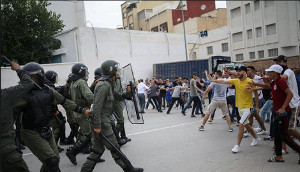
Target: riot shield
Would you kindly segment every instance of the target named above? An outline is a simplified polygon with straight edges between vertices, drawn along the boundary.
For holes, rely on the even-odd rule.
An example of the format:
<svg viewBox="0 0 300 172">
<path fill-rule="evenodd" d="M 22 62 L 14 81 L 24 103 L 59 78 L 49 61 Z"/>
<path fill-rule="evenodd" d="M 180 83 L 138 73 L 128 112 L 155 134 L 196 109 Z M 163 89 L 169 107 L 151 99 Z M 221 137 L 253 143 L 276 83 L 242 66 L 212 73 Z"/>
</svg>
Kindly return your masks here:
<svg viewBox="0 0 300 172">
<path fill-rule="evenodd" d="M 121 79 L 121 83 L 123 91 L 124 92 L 126 91 L 126 87 L 129 86 L 130 86 L 133 94 L 133 96 L 132 100 L 125 100 L 126 109 L 128 118 L 131 123 L 134 124 L 144 124 L 144 121 L 142 113 L 140 113 L 141 109 L 140 103 L 138 97 L 137 88 L 131 64 L 128 64 L 121 69 L 120 77 Z"/>
</svg>

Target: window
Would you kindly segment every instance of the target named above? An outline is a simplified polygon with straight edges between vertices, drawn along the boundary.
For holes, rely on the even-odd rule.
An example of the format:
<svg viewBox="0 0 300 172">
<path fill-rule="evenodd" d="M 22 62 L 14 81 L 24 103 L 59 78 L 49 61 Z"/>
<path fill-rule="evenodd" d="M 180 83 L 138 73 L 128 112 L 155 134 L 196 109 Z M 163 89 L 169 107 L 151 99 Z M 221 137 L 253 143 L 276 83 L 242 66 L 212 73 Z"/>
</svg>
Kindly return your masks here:
<svg viewBox="0 0 300 172">
<path fill-rule="evenodd" d="M 276 49 L 269 49 L 268 51 L 269 57 L 279 56 L 278 55 L 278 48 L 274 48 Z"/>
<path fill-rule="evenodd" d="M 256 37 L 261 37 L 262 35 L 262 31 L 261 27 L 257 27 L 259 28 L 256 28 Z"/>
<path fill-rule="evenodd" d="M 222 52 L 227 52 L 228 50 L 228 43 L 222 43 Z"/>
<path fill-rule="evenodd" d="M 232 9 L 231 12 L 231 18 L 236 18 L 241 17 L 241 9 L 239 6 L 238 8 Z"/>
<path fill-rule="evenodd" d="M 233 42 L 236 42 L 244 40 L 243 39 L 243 37 L 242 32 L 237 32 L 239 33 L 235 33 L 231 36 L 233 37 Z"/>
<path fill-rule="evenodd" d="M 141 20 L 145 18 L 145 10 L 141 11 L 138 13 L 138 20 Z"/>
<path fill-rule="evenodd" d="M 158 26 L 154 27 L 151 29 L 151 31 L 156 32 L 158 32 Z"/>
<path fill-rule="evenodd" d="M 236 54 L 236 61 L 240 61 L 244 60 L 243 54 Z"/>
<path fill-rule="evenodd" d="M 274 5 L 274 1 L 272 0 L 265 0 L 265 7 L 273 6 Z"/>
<path fill-rule="evenodd" d="M 255 59 L 255 52 L 251 52 L 249 53 L 250 59 Z"/>
<path fill-rule="evenodd" d="M 276 34 L 276 24 L 271 24 L 269 25 L 266 26 L 267 35 Z"/>
<path fill-rule="evenodd" d="M 264 58 L 264 50 L 260 50 L 262 51 L 258 51 L 258 58 Z"/>
<path fill-rule="evenodd" d="M 134 24 L 132 22 L 129 26 L 129 30 L 134 30 Z"/>
<path fill-rule="evenodd" d="M 213 48 L 214 47 L 210 46 L 208 47 L 207 48 L 207 53 L 208 55 L 213 54 Z"/>
<path fill-rule="evenodd" d="M 192 55 L 192 59 L 195 60 L 196 58 L 196 52 L 193 52 Z"/>
<path fill-rule="evenodd" d="M 252 39 L 252 29 L 248 29 L 250 30 L 247 30 L 247 39 Z"/>
<path fill-rule="evenodd" d="M 168 32 L 168 26 L 166 21 L 165 23 L 161 24 L 160 27 L 160 31 L 163 32 Z"/>
<path fill-rule="evenodd" d="M 250 3 L 249 3 L 245 5 L 245 13 L 248 14 L 251 12 L 250 5 Z"/>
<path fill-rule="evenodd" d="M 257 0 L 255 1 L 254 2 L 254 9 L 255 11 L 260 10 L 260 2 L 261 1 Z"/>
</svg>

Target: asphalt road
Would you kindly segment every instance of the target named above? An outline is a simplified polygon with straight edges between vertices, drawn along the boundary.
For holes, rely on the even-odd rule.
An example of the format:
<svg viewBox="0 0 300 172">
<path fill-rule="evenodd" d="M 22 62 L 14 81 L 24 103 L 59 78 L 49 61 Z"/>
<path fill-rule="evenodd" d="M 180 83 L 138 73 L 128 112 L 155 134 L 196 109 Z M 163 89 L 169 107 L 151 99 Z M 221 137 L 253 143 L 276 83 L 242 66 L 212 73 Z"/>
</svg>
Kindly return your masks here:
<svg viewBox="0 0 300 172">
<path fill-rule="evenodd" d="M 133 125 L 126 119 L 125 126 L 128 136 L 133 140 L 121 148 L 134 166 L 143 167 L 146 172 L 185 172 L 218 171 L 246 172 L 249 171 L 254 172 L 262 171 L 266 172 L 270 171 L 274 172 L 278 171 L 296 172 L 300 172 L 300 165 L 298 165 L 298 154 L 289 147 L 289 155 L 284 155 L 285 163 L 270 163 L 266 160 L 274 156 L 272 150 L 273 142 L 267 141 L 262 141 L 255 147 L 250 146 L 252 137 L 244 138 L 241 145 L 241 152 L 237 154 L 233 154 L 231 150 L 236 143 L 238 128 L 234 126 L 234 131 L 230 133 L 225 120 L 221 119 L 221 111 L 217 109 L 215 119 L 211 124 L 207 123 L 204 132 L 197 130 L 203 118 L 199 116 L 195 118 L 190 118 L 191 109 L 187 109 L 187 116 L 183 116 L 180 111 L 173 108 L 171 114 L 166 114 L 166 110 L 162 113 L 158 113 L 157 111 L 148 109 L 144 115 L 145 124 L 141 125 Z M 60 155 L 60 167 L 63 172 L 79 172 L 81 167 L 86 159 L 87 155 L 81 154 L 77 155 L 77 167 L 70 162 L 63 151 Z M 107 161 L 97 164 L 94 171 L 113 172 L 119 172 L 123 170 L 114 162 L 109 151 L 106 150 L 102 157 Z M 23 157 L 32 172 L 38 172 L 41 166 L 40 161 L 27 149 L 24 150 Z M 268 123 L 265 127 L 269 128 Z M 69 127 L 66 132 L 69 133 Z M 62 146 L 66 149 L 68 146 Z M 262 138 L 267 136 L 259 136 Z"/>
</svg>

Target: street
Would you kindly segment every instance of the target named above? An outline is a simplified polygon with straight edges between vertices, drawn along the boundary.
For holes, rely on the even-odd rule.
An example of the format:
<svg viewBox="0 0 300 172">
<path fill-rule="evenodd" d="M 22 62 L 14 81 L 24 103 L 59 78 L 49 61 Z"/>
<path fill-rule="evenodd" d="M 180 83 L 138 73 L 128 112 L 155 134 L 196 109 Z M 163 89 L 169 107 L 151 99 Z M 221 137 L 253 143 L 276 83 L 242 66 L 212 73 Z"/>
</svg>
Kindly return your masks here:
<svg viewBox="0 0 300 172">
<path fill-rule="evenodd" d="M 145 124 L 141 125 L 132 125 L 127 119 L 125 122 L 125 127 L 128 137 L 133 140 L 120 148 L 127 156 L 134 166 L 144 168 L 146 172 L 188 172 L 211 171 L 241 171 L 245 172 L 250 171 L 270 171 L 274 172 L 278 171 L 298 172 L 300 168 L 298 164 L 298 154 L 288 147 L 289 155 L 283 155 L 285 163 L 271 163 L 266 160 L 274 156 L 272 150 L 273 142 L 269 141 L 260 141 L 258 145 L 254 147 L 249 146 L 253 138 L 249 137 L 243 139 L 241 145 L 241 152 L 237 154 L 233 154 L 231 150 L 236 143 L 238 128 L 235 124 L 233 127 L 234 131 L 232 133 L 228 132 L 228 127 L 226 121 L 222 119 L 221 111 L 218 109 L 213 123 L 206 123 L 204 132 L 197 130 L 203 118 L 199 115 L 195 118 L 190 118 L 191 109 L 187 109 L 187 116 L 183 116 L 179 110 L 173 108 L 170 114 L 166 114 L 166 109 L 163 113 L 159 113 L 150 106 L 144 115 Z M 77 166 L 73 165 L 68 159 L 65 154 L 67 146 L 61 146 L 66 149 L 60 155 L 60 167 L 63 172 L 78 172 L 86 159 L 87 155 L 81 154 L 77 154 Z M 123 170 L 114 162 L 109 151 L 106 150 L 102 157 L 107 161 L 97 164 L 94 171 L 115 172 L 119 172 Z M 41 166 L 40 161 L 26 148 L 23 152 L 23 157 L 31 171 L 38 172 Z M 67 125 L 67 135 L 70 130 Z M 257 127 L 257 121 L 253 124 Z M 269 131 L 269 124 L 266 125 Z M 267 137 L 264 134 L 261 138 Z"/>
</svg>

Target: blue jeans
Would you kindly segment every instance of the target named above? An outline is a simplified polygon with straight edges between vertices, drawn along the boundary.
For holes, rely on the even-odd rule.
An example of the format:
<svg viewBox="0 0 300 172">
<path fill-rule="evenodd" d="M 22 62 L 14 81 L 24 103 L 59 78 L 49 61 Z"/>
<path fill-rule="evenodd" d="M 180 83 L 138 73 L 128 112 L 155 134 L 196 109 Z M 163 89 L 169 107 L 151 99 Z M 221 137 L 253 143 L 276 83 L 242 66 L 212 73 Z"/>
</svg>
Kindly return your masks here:
<svg viewBox="0 0 300 172">
<path fill-rule="evenodd" d="M 185 112 L 187 108 L 189 108 L 192 102 L 194 102 L 192 110 L 192 115 L 194 115 L 194 112 L 196 108 L 200 103 L 200 101 L 198 97 L 199 96 L 194 96 L 196 97 L 190 97 L 189 101 L 186 106 L 182 109 L 182 112 Z"/>
<path fill-rule="evenodd" d="M 260 112 L 260 114 L 262 118 L 263 121 L 265 121 L 266 117 L 267 114 L 267 119 L 270 119 L 270 114 L 272 113 L 273 105 L 273 100 L 270 100 L 270 99 L 266 101 Z"/>
<path fill-rule="evenodd" d="M 141 112 L 144 112 L 145 104 L 145 95 L 143 93 L 139 93 L 138 96 L 138 97 L 140 104 L 141 108 Z"/>
<path fill-rule="evenodd" d="M 148 100 L 146 104 L 146 109 L 148 109 L 149 105 L 150 102 L 153 107 L 154 109 L 155 107 L 155 106 L 151 99 L 150 94 L 147 94 L 148 98 Z"/>
</svg>

